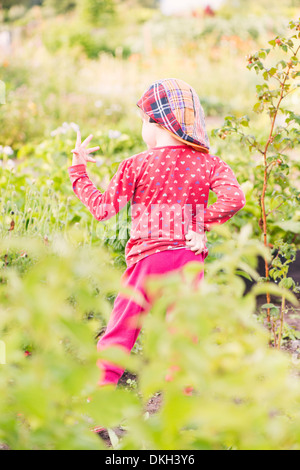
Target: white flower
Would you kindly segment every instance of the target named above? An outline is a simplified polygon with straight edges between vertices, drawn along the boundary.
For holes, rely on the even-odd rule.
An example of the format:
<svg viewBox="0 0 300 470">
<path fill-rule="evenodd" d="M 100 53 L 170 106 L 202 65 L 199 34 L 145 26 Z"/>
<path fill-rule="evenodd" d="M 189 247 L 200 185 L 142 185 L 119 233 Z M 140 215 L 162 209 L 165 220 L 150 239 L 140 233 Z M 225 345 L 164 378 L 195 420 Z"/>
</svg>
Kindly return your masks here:
<svg viewBox="0 0 300 470">
<path fill-rule="evenodd" d="M 96 108 L 101 108 L 103 104 L 104 103 L 100 100 L 97 100 L 94 104 Z"/>
<path fill-rule="evenodd" d="M 111 106 L 111 110 L 114 111 L 121 111 L 122 107 L 118 104 L 112 104 Z"/>
<path fill-rule="evenodd" d="M 77 132 L 77 130 L 78 132 L 80 128 L 78 127 L 80 126 L 73 122 L 70 123 L 70 128 Z"/>
<path fill-rule="evenodd" d="M 65 134 L 71 129 L 77 132 L 79 130 L 79 126 L 75 123 L 73 122 L 69 123 L 65 122 L 61 126 L 54 130 L 49 134 L 53 137 L 54 137 L 61 134 Z"/>
<path fill-rule="evenodd" d="M 15 168 L 15 162 L 12 160 L 8 160 L 7 162 L 7 166 L 10 170 L 11 169 Z"/>
<path fill-rule="evenodd" d="M 108 133 L 108 137 L 111 139 L 117 139 L 121 136 L 121 132 L 119 131 L 113 130 L 109 130 Z"/>
<path fill-rule="evenodd" d="M 9 146 L 3 146 L 5 147 L 0 146 L 0 152 L 5 154 L 9 156 L 13 155 L 14 153 L 13 149 Z"/>
<path fill-rule="evenodd" d="M 60 127 L 56 129 L 51 132 L 51 136 L 54 137 L 60 134 L 62 134 L 66 132 L 65 130 Z"/>
</svg>

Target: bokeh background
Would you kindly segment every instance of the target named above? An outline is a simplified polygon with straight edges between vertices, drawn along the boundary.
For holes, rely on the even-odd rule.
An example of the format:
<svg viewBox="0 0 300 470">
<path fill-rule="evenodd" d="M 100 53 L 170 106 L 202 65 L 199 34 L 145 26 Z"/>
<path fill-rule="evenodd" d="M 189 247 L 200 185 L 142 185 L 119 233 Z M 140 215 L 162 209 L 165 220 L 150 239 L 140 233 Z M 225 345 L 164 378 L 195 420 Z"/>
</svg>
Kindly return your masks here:
<svg viewBox="0 0 300 470">
<path fill-rule="evenodd" d="M 248 213 L 244 211 L 233 219 L 232 225 L 240 227 L 249 220 L 250 211 L 255 232 L 259 238 L 258 213 L 253 208 L 259 195 L 250 193 L 259 178 L 260 154 L 250 153 L 248 147 L 232 139 L 223 140 L 211 133 L 222 125 L 226 116 L 233 115 L 237 118 L 248 115 L 251 121 L 250 133 L 262 140 L 268 138 L 269 116 L 252 111 L 256 100 L 256 86 L 262 79 L 247 68 L 249 55 L 268 44 L 272 38 L 285 34 L 288 23 L 299 16 L 300 6 L 296 0 L 272 1 L 272 8 L 267 0 L 256 2 L 252 0 L 192 0 L 185 2 L 170 0 L 24 0 L 20 2 L 2 0 L 0 12 L 0 75 L 3 103 L 0 107 L 0 163 L 9 177 L 3 175 L 2 204 L 4 217 L 0 225 L 4 236 L 11 223 L 9 212 L 15 212 L 14 233 L 23 233 L 24 227 L 50 239 L 56 230 L 77 223 L 92 225 L 92 240 L 107 238 L 106 224 L 94 224 L 86 210 L 72 195 L 67 173 L 78 127 L 83 137 L 94 133 L 93 145 L 100 145 L 97 167 L 90 165 L 89 170 L 94 182 L 101 190 L 105 188 L 121 160 L 145 149 L 141 136 L 141 121 L 135 104 L 150 83 L 162 77 L 178 77 L 190 83 L 198 93 L 205 111 L 212 153 L 219 155 L 236 171 L 240 183 L 245 185 L 249 195 Z M 286 109 L 298 110 L 300 97 L 298 92 L 286 97 Z M 294 167 L 284 176 L 293 187 L 298 187 L 298 170 Z M 120 241 L 114 247 L 124 267 L 123 249 L 125 244 Z M 45 192 L 53 189 L 50 199 L 51 210 L 47 211 Z M 289 154 L 295 165 L 298 161 L 296 149 L 292 149 Z M 297 221 L 294 208 L 286 211 Z M 284 122 L 284 116 L 278 115 L 277 125 Z M 32 208 L 30 220 L 23 213 Z M 16 193 L 12 198 L 8 188 Z"/>
<path fill-rule="evenodd" d="M 152 81 L 162 77 L 178 77 L 190 83 L 198 92 L 207 116 L 208 129 L 216 128 L 227 113 L 232 112 L 242 115 L 250 112 L 253 102 L 253 93 L 257 77 L 246 69 L 246 55 L 264 45 L 275 36 L 284 32 L 288 22 L 299 15 L 299 3 L 295 0 L 272 1 L 272 7 L 268 1 L 240 0 L 191 1 L 161 0 L 68 0 L 22 1 L 2 0 L 0 14 L 0 78 L 6 85 L 6 106 L 1 106 L 1 145 L 11 146 L 16 153 L 23 144 L 36 143 L 48 137 L 65 122 L 74 122 L 86 133 L 110 129 L 138 134 L 140 129 L 135 104 L 144 90 Z M 299 96 L 293 95 L 294 105 L 299 105 Z"/>
<path fill-rule="evenodd" d="M 300 332 L 299 305 L 300 185 L 299 141 L 300 63 L 296 58 L 290 67 L 283 59 L 286 55 L 283 43 L 290 21 L 300 20 L 300 0 L 37 0 L 0 0 L 0 331 L 1 363 L 6 345 L 6 364 L 0 367 L 0 449 L 91 449 L 106 448 L 89 429 L 96 424 L 111 428 L 107 443 L 117 449 L 300 449 L 299 382 Z M 98 223 L 73 193 L 67 170 L 71 163 L 77 128 L 84 138 L 93 133 L 92 146 L 100 145 L 96 165 L 88 164 L 88 173 L 97 187 L 103 192 L 122 160 L 146 149 L 141 137 L 142 123 L 135 103 L 154 79 L 176 77 L 190 83 L 197 90 L 205 112 L 212 153 L 219 156 L 231 166 L 246 195 L 246 207 L 216 232 L 209 233 L 204 286 L 196 293 L 176 276 L 155 286 L 164 290 L 147 321 L 148 335 L 141 335 L 131 356 L 110 356 L 128 368 L 116 393 L 97 390 L 96 340 L 106 326 L 125 266 L 124 249 L 129 236 L 130 217 L 127 210 L 109 221 Z M 265 169 L 262 156 L 243 135 L 229 131 L 237 122 L 258 146 L 265 146 L 270 134 L 269 100 L 257 86 L 272 82 L 255 72 L 251 56 L 267 46 L 271 52 L 265 63 L 273 65 L 273 74 L 290 69 L 294 92 L 288 95 L 277 118 L 267 162 L 271 169 L 265 200 L 268 217 L 267 246 L 263 246 L 261 203 Z M 272 267 L 271 303 L 266 302 L 265 293 L 270 287 L 266 281 L 264 256 Z M 165 320 L 165 309 L 176 298 L 172 332 Z M 122 440 L 111 429 L 125 421 L 127 436 Z M 191 329 L 202 341 L 192 342 Z M 271 310 L 272 324 L 266 320 L 267 309 Z M 197 267 L 187 269 L 188 281 Z M 298 29 L 294 40 L 299 45 Z M 267 103 L 262 113 L 261 100 Z M 216 199 L 212 192 L 209 204 Z M 268 43 L 278 37 L 279 43 Z"/>
</svg>

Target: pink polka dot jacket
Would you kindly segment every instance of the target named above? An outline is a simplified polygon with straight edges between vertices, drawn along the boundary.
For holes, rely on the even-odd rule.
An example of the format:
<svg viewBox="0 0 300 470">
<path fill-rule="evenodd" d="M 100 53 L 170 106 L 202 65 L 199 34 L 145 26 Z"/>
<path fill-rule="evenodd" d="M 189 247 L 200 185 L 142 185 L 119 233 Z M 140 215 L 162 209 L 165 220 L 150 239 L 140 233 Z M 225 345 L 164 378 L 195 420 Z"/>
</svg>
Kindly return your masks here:
<svg viewBox="0 0 300 470">
<path fill-rule="evenodd" d="M 245 196 L 231 168 L 218 157 L 197 151 L 188 145 L 178 145 L 151 149 L 123 160 L 104 193 L 100 192 L 91 181 L 83 164 L 70 166 L 68 170 L 75 194 L 89 210 L 96 220 L 103 221 L 113 217 L 131 201 L 131 233 L 125 249 L 126 262 L 128 267 L 147 256 L 161 251 L 182 248 L 187 248 L 185 236 L 189 228 L 197 232 L 209 231 L 214 224 L 222 224 L 228 220 L 245 205 Z M 207 206 L 210 189 L 217 195 L 217 202 Z M 205 256 L 209 253 L 206 247 Z"/>
</svg>

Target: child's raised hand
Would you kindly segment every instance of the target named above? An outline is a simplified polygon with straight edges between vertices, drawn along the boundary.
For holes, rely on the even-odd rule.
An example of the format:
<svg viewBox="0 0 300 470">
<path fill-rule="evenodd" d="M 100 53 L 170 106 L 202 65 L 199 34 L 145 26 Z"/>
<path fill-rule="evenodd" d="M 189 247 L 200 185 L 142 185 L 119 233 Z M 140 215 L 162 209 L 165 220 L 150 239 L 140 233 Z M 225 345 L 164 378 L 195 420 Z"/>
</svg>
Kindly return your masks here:
<svg viewBox="0 0 300 470">
<path fill-rule="evenodd" d="M 89 162 L 96 163 L 96 160 L 90 157 L 89 154 L 99 150 L 99 146 L 88 149 L 86 149 L 87 144 L 90 142 L 93 137 L 93 135 L 91 135 L 81 143 L 81 136 L 80 131 L 77 131 L 77 139 L 75 149 L 72 150 L 73 156 L 73 160 L 72 165 L 77 165 L 82 164 L 86 165 L 88 161 Z"/>
<path fill-rule="evenodd" d="M 203 233 L 198 233 L 191 230 L 190 229 L 186 235 L 186 245 L 190 247 L 191 251 L 195 251 L 196 253 L 195 252 L 196 255 L 201 254 L 204 250 L 206 246 L 205 243 L 207 242 L 207 238 L 205 232 Z"/>
</svg>

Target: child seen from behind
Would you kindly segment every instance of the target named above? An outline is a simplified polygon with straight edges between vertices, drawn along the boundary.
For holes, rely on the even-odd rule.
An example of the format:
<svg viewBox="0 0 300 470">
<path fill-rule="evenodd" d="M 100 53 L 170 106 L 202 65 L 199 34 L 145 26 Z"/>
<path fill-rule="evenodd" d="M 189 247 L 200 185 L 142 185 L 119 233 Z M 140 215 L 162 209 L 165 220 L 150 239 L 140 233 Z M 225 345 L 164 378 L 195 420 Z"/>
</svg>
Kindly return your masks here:
<svg viewBox="0 0 300 470">
<path fill-rule="evenodd" d="M 222 224 L 228 220 L 245 205 L 245 196 L 231 168 L 218 157 L 210 154 L 204 115 L 199 98 L 193 88 L 180 79 L 163 79 L 152 84 L 137 103 L 143 120 L 142 136 L 147 146 L 147 150 L 123 160 L 105 192 L 101 193 L 93 184 L 86 171 L 86 162 L 96 162 L 90 155 L 100 147 L 86 148 L 91 139 L 91 134 L 82 144 L 79 131 L 73 154 L 73 161 L 68 170 L 74 192 L 97 220 L 102 221 L 114 216 L 131 201 L 131 235 L 125 249 L 127 268 L 122 277 L 122 283 L 140 292 L 145 302 L 142 306 L 133 300 L 120 294 L 116 297 L 113 310 L 105 332 L 98 342 L 98 351 L 111 347 L 119 347 L 129 353 L 132 349 L 140 332 L 142 316 L 151 309 L 151 301 L 144 286 L 148 276 L 179 272 L 189 261 L 203 263 L 208 254 L 205 232 L 210 231 L 214 224 Z M 101 360 L 98 365 L 101 371 L 99 386 L 116 384 L 125 370 L 107 361 Z M 217 201 L 213 205 L 207 206 L 210 189 L 217 195 Z M 203 270 L 196 279 L 197 284 L 203 277 Z"/>
</svg>

